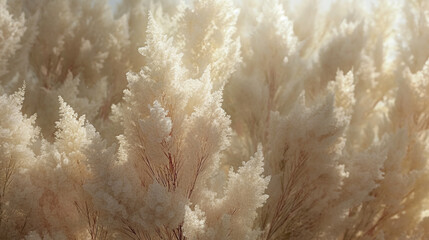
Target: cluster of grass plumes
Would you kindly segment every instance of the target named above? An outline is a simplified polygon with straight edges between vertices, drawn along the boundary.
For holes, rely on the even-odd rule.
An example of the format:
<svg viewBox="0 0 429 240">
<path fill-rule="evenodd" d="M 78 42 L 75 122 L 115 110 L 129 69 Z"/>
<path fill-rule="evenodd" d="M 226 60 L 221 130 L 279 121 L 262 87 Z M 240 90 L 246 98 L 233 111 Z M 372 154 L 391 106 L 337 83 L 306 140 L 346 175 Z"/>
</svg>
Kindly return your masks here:
<svg viewBox="0 0 429 240">
<path fill-rule="evenodd" d="M 0 0 L 0 239 L 250 239 L 261 240 L 286 239 L 429 239 L 429 167 L 429 3 L 417 0 L 363 2 L 336 0 L 326 6 L 315 0 L 289 2 L 278 0 L 210 0 L 176 1 L 123 0 L 113 10 L 104 0 Z"/>
</svg>

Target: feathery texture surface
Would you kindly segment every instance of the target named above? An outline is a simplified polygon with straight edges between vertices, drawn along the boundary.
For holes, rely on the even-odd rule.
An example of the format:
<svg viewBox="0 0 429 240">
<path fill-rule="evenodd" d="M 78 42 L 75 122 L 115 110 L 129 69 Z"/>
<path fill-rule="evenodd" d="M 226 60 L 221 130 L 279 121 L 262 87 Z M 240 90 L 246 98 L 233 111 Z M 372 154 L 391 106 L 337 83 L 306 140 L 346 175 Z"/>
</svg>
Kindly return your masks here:
<svg viewBox="0 0 429 240">
<path fill-rule="evenodd" d="M 429 239 L 429 59 L 429 3 L 419 0 L 395 1 L 379 0 L 364 4 L 360 1 L 330 1 L 326 6 L 315 0 L 298 1 L 266 0 L 210 0 L 176 1 L 122 0 L 112 9 L 106 0 L 0 0 L 0 239 L 187 239 L 192 240 L 357 239 Z"/>
</svg>

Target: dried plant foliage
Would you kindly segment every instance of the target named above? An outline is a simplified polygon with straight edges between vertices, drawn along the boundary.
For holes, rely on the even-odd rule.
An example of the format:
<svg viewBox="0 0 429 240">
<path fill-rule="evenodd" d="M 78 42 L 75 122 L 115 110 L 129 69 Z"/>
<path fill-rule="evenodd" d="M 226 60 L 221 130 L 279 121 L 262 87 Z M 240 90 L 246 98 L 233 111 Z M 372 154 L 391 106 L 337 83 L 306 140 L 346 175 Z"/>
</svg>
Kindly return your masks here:
<svg viewBox="0 0 429 240">
<path fill-rule="evenodd" d="M 300 239 L 429 239 L 429 233 L 429 92 L 429 4 L 423 1 L 335 1 L 326 6 L 315 0 L 291 2 L 278 0 L 210 0 L 176 1 L 123 0 L 113 9 L 104 0 L 0 0 L 0 239 L 213 239 L 249 240 Z"/>
</svg>

